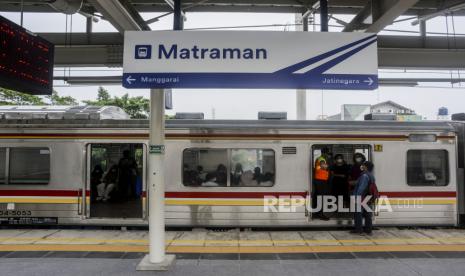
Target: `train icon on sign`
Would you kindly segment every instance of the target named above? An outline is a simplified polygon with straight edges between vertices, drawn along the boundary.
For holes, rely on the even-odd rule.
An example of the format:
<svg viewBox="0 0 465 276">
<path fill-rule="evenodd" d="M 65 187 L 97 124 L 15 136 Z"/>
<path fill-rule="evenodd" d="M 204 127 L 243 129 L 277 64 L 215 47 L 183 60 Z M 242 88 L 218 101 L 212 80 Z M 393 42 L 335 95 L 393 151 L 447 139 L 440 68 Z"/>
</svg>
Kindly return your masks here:
<svg viewBox="0 0 465 276">
<path fill-rule="evenodd" d="M 149 59 L 151 58 L 151 54 L 152 46 L 150 45 L 136 45 L 135 48 L 135 59 Z"/>
</svg>

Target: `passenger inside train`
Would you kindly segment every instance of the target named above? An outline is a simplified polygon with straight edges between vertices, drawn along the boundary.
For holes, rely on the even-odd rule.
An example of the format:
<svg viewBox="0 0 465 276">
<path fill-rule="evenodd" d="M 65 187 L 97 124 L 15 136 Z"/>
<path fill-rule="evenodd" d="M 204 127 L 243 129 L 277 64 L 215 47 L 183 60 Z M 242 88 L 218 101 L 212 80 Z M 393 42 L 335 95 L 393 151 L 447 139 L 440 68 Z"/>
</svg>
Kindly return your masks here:
<svg viewBox="0 0 465 276">
<path fill-rule="evenodd" d="M 91 144 L 91 167 L 93 167 L 90 177 L 90 189 L 91 193 L 90 216 L 97 218 L 107 218 L 116 217 L 135 218 L 142 217 L 142 185 L 143 151 L 142 144 Z"/>
<path fill-rule="evenodd" d="M 312 207 L 316 208 L 316 201 L 318 196 L 331 195 L 337 197 L 341 197 L 343 202 L 342 205 L 347 208 L 350 203 L 350 195 L 355 185 L 357 180 L 361 174 L 360 166 L 364 161 L 369 160 L 370 154 L 370 145 L 335 144 L 333 145 L 315 145 L 312 150 L 313 154 L 312 158 L 313 162 L 312 193 Z M 326 220 L 333 218 L 351 217 L 350 213 L 336 212 L 330 213 L 316 212 L 312 215 L 315 218 Z"/>
<path fill-rule="evenodd" d="M 110 199 L 115 196 L 113 192 L 115 187 L 118 183 L 118 166 L 114 165 L 113 165 L 105 175 L 101 181 L 100 180 L 101 183 L 97 185 L 97 191 L 98 195 L 96 199 L 96 201 L 101 201 L 106 202 Z"/>
<path fill-rule="evenodd" d="M 344 206 L 349 206 L 349 181 L 350 165 L 345 162 L 343 154 L 336 154 L 334 159 L 334 163 L 329 168 L 329 170 L 331 177 L 330 185 L 332 186 L 332 195 L 338 197 L 342 197 Z"/>
<path fill-rule="evenodd" d="M 184 186 L 221 187 L 235 186 L 240 187 L 267 186 L 269 187 L 274 185 L 275 166 L 275 154 L 273 150 L 265 149 L 197 149 L 193 148 L 184 150 L 183 155 L 183 182 Z M 224 165 L 229 163 L 229 166 Z"/>
<path fill-rule="evenodd" d="M 216 177 L 214 173 L 208 173 L 206 176 L 205 182 L 202 183 L 202 186 L 207 187 L 217 187 L 220 185 L 217 182 L 217 181 Z"/>
</svg>

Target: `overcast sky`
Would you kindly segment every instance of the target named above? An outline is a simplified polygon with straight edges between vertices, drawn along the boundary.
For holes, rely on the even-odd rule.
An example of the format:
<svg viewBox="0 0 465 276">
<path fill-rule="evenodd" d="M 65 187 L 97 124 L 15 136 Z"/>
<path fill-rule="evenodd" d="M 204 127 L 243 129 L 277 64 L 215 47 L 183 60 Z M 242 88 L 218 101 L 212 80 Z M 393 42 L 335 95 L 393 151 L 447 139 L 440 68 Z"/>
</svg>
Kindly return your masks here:
<svg viewBox="0 0 465 276">
<path fill-rule="evenodd" d="M 315 119 L 319 114 L 331 115 L 339 113 L 342 104 L 374 104 L 380 101 L 391 100 L 415 110 L 419 114 L 430 119 L 435 119 L 438 108 L 442 106 L 449 108 L 450 113 L 465 112 L 465 82 L 461 85 L 423 84 L 419 87 L 381 87 L 375 91 L 333 91 L 307 90 L 307 119 Z M 213 108 L 217 119 L 256 119 L 258 111 L 287 111 L 289 119 L 294 119 L 296 115 L 295 90 L 230 90 L 208 89 L 199 90 L 187 89 L 178 89 L 173 92 L 174 110 L 167 111 L 168 115 L 177 112 L 204 112 L 207 119 L 211 118 Z M 242 30 L 261 30 L 294 31 L 295 14 L 210 13 L 187 13 L 186 29 L 193 28 L 204 28 L 279 24 L 288 26 L 261 27 L 257 28 L 242 28 Z M 24 26 L 34 32 L 66 32 L 66 16 L 62 14 L 36 14 L 26 13 L 24 17 Z M 81 101 L 95 98 L 98 86 L 70 87 L 62 82 L 55 82 L 55 89 L 61 95 L 69 95 Z M 408 72 L 379 70 L 380 77 L 445 77 L 458 76 L 459 71 Z M 116 68 L 71 68 L 70 72 L 66 69 L 66 74 L 87 76 L 94 75 L 120 75 L 123 70 Z M 126 93 L 133 95 L 149 96 L 149 90 L 129 90 L 117 85 L 105 87 L 114 95 L 122 95 Z M 427 28 L 428 32 L 447 32 L 446 21 L 445 17 L 439 17 L 428 21 Z M 455 28 L 456 34 L 465 34 L 465 17 L 448 18 L 448 28 L 451 34 Z M 153 30 L 168 30 L 172 28 L 172 16 L 167 16 L 150 25 Z M 75 14 L 72 18 L 72 32 L 85 32 L 85 17 Z M 412 26 L 409 21 L 394 24 L 386 28 L 393 30 L 418 31 L 418 26 Z M 102 20 L 93 26 L 94 32 L 112 32 L 117 31 L 107 22 Z M 0 13 L 0 14 L 19 24 L 19 13 Z M 381 34 L 411 35 L 415 34 L 389 31 Z M 56 68 L 55 74 L 64 75 L 63 68 Z M 159 14 L 142 14 L 146 20 Z M 349 21 L 351 16 L 336 16 L 342 20 Z M 459 73 L 463 79 L 465 75 L 465 69 Z M 68 31 L 70 31 L 70 19 L 69 15 L 68 20 Z M 337 31 L 339 28 L 330 28 L 330 31 Z M 332 20 L 330 24 L 337 24 Z M 317 31 L 319 26 L 314 26 Z M 310 31 L 314 29 L 311 25 Z"/>
</svg>

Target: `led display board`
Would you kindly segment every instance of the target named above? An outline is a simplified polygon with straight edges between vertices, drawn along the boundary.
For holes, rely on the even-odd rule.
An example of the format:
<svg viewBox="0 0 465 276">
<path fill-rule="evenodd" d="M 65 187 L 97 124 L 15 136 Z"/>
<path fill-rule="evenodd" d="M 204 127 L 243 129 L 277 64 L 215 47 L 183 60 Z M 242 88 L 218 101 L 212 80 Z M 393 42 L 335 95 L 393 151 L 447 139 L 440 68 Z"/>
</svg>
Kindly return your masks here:
<svg viewBox="0 0 465 276">
<path fill-rule="evenodd" d="M 51 94 L 53 87 L 53 67 L 54 45 L 46 40 L 30 32 L 18 25 L 1 16 L 0 17 L 0 87 L 30 94 L 41 95 Z"/>
</svg>

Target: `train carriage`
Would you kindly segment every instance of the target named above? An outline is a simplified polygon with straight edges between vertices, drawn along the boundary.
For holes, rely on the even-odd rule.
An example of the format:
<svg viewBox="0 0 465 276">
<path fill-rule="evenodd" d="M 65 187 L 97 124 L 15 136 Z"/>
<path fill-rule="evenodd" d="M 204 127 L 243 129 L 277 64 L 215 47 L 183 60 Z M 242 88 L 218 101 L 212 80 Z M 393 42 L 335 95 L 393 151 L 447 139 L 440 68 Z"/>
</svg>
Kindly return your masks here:
<svg viewBox="0 0 465 276">
<path fill-rule="evenodd" d="M 457 225 L 463 222 L 463 124 L 456 122 L 410 122 L 368 121 L 354 122 L 332 121 L 252 120 L 167 120 L 166 125 L 165 175 L 166 179 L 166 222 L 168 226 L 273 227 L 300 226 L 304 227 L 349 225 L 352 221 L 350 214 L 336 214 L 328 221 L 314 219 L 307 203 L 287 209 L 294 198 L 306 198 L 312 191 L 312 168 L 323 147 L 342 155 L 350 162 L 357 151 L 375 163 L 375 174 L 381 195 L 387 196 L 392 212 L 382 207 L 374 222 L 378 225 Z M 6 225 L 31 224 L 86 225 L 147 225 L 147 194 L 146 190 L 148 142 L 148 120 L 99 119 L 90 117 L 77 119 L 25 118 L 1 118 L 0 123 L 0 223 Z M 119 171 L 120 179 L 124 174 L 131 185 L 114 184 L 112 198 L 104 201 L 94 180 L 97 166 L 103 171 L 129 163 L 127 173 Z M 264 206 L 273 198 L 282 198 L 276 212 Z M 198 183 L 197 178 L 202 178 L 206 183 Z"/>
</svg>

